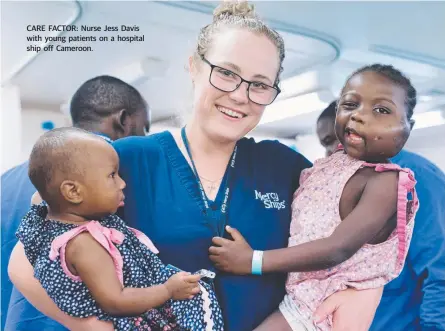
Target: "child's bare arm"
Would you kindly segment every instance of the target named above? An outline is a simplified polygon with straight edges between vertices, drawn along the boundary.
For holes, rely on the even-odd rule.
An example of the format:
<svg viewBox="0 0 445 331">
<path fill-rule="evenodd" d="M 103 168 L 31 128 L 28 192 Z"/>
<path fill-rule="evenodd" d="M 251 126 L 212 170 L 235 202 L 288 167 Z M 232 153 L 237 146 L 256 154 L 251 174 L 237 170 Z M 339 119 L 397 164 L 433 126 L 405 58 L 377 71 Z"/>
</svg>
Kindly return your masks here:
<svg viewBox="0 0 445 331">
<path fill-rule="evenodd" d="M 374 239 L 380 231 L 392 222 L 392 216 L 397 212 L 398 172 L 384 172 L 382 173 L 375 173 L 368 179 L 358 204 L 340 224 L 330 237 L 302 244 L 294 247 L 265 251 L 263 257 L 262 272 L 289 272 L 321 270 L 335 266 L 347 260 L 365 244 Z M 252 249 L 239 232 L 235 229 L 230 228 L 226 230 L 231 234 L 233 240 L 217 237 L 213 239 L 213 245 L 209 250 L 211 259 L 220 270 L 237 274 L 250 274 L 253 253 Z"/>
<path fill-rule="evenodd" d="M 66 253 L 66 257 L 67 263 L 83 281 L 100 307 L 109 314 L 115 316 L 137 316 L 153 308 L 161 305 L 171 298 L 178 299 L 187 299 L 199 292 L 198 282 L 200 276 L 183 273 L 179 273 L 170 278 L 166 283 L 146 288 L 123 288 L 117 276 L 113 260 L 107 251 L 88 233 L 82 233 L 70 241 L 67 246 Z"/>
<path fill-rule="evenodd" d="M 263 272 L 281 271 L 286 272 L 322 270 L 339 264 L 350 258 L 354 254 L 365 244 L 372 240 L 388 223 L 397 210 L 398 178 L 398 172 L 376 173 L 369 178 L 359 202 L 349 215 L 343 220 L 330 237 L 289 248 L 268 251 L 264 252 L 263 263 Z"/>
</svg>

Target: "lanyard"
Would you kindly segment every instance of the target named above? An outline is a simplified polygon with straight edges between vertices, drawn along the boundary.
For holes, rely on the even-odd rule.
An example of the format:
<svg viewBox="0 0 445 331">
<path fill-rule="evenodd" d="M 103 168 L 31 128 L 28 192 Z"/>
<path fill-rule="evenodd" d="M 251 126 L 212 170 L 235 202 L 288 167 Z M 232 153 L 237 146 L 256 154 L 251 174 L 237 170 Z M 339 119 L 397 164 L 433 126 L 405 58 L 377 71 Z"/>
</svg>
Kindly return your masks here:
<svg viewBox="0 0 445 331">
<path fill-rule="evenodd" d="M 224 197 L 220 207 L 220 211 L 216 228 L 217 235 L 222 237 L 224 233 L 225 227 L 227 223 L 228 217 L 228 212 L 230 199 L 230 188 L 233 178 L 233 174 L 235 167 L 236 154 L 237 150 L 237 146 L 236 145 L 232 154 L 230 162 L 226 171 L 225 180 L 221 185 L 223 185 Z M 192 157 L 188 141 L 186 136 L 185 127 L 183 127 L 181 131 L 181 136 L 191 162 L 196 179 L 198 183 L 204 205 L 206 214 L 207 214 L 208 218 L 212 213 L 208 199 L 197 171 Z M 213 222 L 209 219 L 210 226 Z M 218 225 L 221 225 L 221 229 L 218 228 Z"/>
<path fill-rule="evenodd" d="M 101 133 L 95 132 L 94 134 L 102 138 L 107 142 L 111 144 L 113 143 L 113 140 L 112 140 L 108 137 L 105 135 Z"/>
</svg>

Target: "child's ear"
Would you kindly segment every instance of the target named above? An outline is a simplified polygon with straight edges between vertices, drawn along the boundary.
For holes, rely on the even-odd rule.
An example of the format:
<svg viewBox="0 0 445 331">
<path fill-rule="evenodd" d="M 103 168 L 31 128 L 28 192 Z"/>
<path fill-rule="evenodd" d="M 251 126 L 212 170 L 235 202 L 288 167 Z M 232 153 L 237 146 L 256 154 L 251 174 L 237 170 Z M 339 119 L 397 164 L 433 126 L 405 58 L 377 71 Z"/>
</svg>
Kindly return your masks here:
<svg viewBox="0 0 445 331">
<path fill-rule="evenodd" d="M 83 200 L 81 184 L 79 182 L 71 180 L 66 180 L 61 183 L 60 187 L 60 191 L 62 195 L 65 199 L 67 201 L 74 204 L 80 204 Z"/>
<path fill-rule="evenodd" d="M 37 192 L 35 192 L 32 197 L 31 200 L 31 205 L 37 205 L 41 203 L 42 201 L 42 199 L 39 193 Z"/>
</svg>

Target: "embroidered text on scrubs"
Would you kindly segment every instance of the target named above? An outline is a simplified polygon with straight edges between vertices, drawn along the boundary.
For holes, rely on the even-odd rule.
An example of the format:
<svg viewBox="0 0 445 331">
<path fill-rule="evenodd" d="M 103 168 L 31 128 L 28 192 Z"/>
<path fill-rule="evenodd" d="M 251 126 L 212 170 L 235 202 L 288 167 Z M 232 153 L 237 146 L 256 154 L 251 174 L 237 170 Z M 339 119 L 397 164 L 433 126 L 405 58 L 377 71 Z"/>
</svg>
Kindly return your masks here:
<svg viewBox="0 0 445 331">
<path fill-rule="evenodd" d="M 285 200 L 284 200 L 280 202 L 280 199 L 277 193 L 266 193 L 262 194 L 262 193 L 256 190 L 255 191 L 255 196 L 256 200 L 260 200 L 263 202 L 266 209 L 271 209 L 271 208 L 280 210 L 281 209 L 285 209 L 286 207 Z"/>
</svg>

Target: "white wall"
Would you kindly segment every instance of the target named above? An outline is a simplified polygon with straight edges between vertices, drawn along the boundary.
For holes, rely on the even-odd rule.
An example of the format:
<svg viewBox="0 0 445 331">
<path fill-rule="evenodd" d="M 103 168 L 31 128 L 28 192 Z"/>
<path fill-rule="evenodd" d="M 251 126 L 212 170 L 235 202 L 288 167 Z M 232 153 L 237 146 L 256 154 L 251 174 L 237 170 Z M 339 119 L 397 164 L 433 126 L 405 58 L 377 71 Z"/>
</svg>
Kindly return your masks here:
<svg viewBox="0 0 445 331">
<path fill-rule="evenodd" d="M 325 156 L 325 152 L 324 148 L 320 144 L 318 138 L 315 134 L 310 135 L 302 135 L 297 137 L 295 144 L 299 152 L 306 157 L 309 161 L 313 162 L 316 160 Z"/>
<path fill-rule="evenodd" d="M 19 162 L 21 157 L 21 127 L 22 121 L 21 117 L 22 113 L 21 111 L 20 94 L 18 87 L 10 85 L 12 86 L 1 87 L 1 145 L 1 172 L 13 166 Z"/>
<path fill-rule="evenodd" d="M 33 109 L 27 108 L 22 110 L 22 135 L 21 154 L 21 158 L 23 161 L 28 158 L 34 144 L 41 135 L 46 131 L 42 127 L 42 123 L 46 121 L 52 121 L 56 127 L 70 126 L 71 124 L 69 118 L 60 112 L 40 109 Z"/>
<path fill-rule="evenodd" d="M 1 145 L 2 155 L 7 162 L 2 162 L 1 174 L 10 168 L 27 160 L 34 144 L 37 140 L 45 131 L 42 127 L 42 123 L 46 121 L 52 121 L 55 127 L 70 126 L 70 119 L 65 115 L 60 112 L 49 110 L 30 108 L 24 108 L 18 113 L 11 113 L 11 108 L 7 108 L 8 112 L 8 121 L 2 121 L 2 138 Z M 6 110 L 2 107 L 2 113 Z"/>
<path fill-rule="evenodd" d="M 429 160 L 434 163 L 445 172 L 445 125 L 441 125 L 422 129 L 413 130 L 409 139 L 406 145 L 406 149 L 413 152 L 417 153 L 423 156 Z"/>
<path fill-rule="evenodd" d="M 21 156 L 22 162 L 28 158 L 31 152 L 32 148 L 39 137 L 46 131 L 42 127 L 42 123 L 46 121 L 52 121 L 55 128 L 71 125 L 69 118 L 60 112 L 53 111 L 49 110 L 39 109 L 33 109 L 27 108 L 22 110 L 22 143 Z"/>
</svg>

